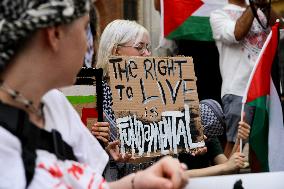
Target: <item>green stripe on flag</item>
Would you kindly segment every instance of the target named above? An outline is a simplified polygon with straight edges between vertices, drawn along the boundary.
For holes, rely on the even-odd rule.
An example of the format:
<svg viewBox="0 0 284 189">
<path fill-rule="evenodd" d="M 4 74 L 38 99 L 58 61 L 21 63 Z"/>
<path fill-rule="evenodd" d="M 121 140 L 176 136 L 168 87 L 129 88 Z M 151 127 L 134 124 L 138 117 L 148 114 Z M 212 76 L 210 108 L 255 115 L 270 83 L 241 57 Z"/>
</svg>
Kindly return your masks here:
<svg viewBox="0 0 284 189">
<path fill-rule="evenodd" d="M 255 112 L 253 122 L 251 129 L 249 142 L 252 149 L 254 151 L 261 166 L 262 171 L 269 171 L 268 158 L 268 130 L 269 132 L 268 123 L 269 119 L 268 118 L 268 110 L 266 105 L 267 103 L 267 98 L 266 96 L 262 96 L 249 103 L 247 103 L 247 105 L 255 107 Z"/>
<path fill-rule="evenodd" d="M 91 103 L 96 102 L 96 96 L 92 95 L 88 95 L 90 96 L 66 96 L 70 103 L 74 105 L 78 104 Z"/>
<path fill-rule="evenodd" d="M 171 39 L 184 39 L 202 41 L 214 41 L 213 37 L 212 36 L 212 32 L 209 20 L 209 17 L 191 16 L 182 24 L 182 25 L 168 35 L 166 38 Z"/>
</svg>

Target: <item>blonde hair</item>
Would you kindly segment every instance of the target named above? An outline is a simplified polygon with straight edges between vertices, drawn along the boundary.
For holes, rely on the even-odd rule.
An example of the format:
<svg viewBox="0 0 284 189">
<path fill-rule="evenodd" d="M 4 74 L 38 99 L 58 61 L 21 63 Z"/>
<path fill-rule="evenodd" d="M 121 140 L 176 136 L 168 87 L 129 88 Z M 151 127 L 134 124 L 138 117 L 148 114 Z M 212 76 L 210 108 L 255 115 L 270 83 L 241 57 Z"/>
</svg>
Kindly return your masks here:
<svg viewBox="0 0 284 189">
<path fill-rule="evenodd" d="M 134 45 L 138 44 L 141 40 L 142 39 L 144 34 L 149 35 L 149 32 L 141 25 L 134 21 L 126 20 L 114 20 L 106 26 L 101 36 L 99 45 L 98 49 L 97 60 L 96 68 L 102 68 L 104 72 L 104 76 L 108 76 L 108 60 L 109 56 L 113 55 L 113 54 L 117 47 L 117 45 L 121 45 L 134 41 Z"/>
</svg>

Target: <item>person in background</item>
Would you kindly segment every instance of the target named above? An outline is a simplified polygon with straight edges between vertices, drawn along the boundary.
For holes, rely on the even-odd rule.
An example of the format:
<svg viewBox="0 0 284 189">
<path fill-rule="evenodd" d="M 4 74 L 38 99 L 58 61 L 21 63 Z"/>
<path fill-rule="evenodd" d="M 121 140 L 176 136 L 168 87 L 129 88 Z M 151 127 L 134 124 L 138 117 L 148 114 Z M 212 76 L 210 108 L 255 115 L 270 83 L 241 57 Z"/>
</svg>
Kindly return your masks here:
<svg viewBox="0 0 284 189">
<path fill-rule="evenodd" d="M 76 75 L 81 67 L 87 47 L 86 42 L 86 32 L 89 20 L 88 13 L 91 1 L 87 0 L 48 0 L 44 1 L 34 0 L 25 1 L 21 0 L 1 0 L 0 5 L 0 61 L 0 157 L 0 165 L 2 170 L 0 174 L 0 188 L 54 188 L 58 187 L 67 188 L 120 188 L 127 189 L 133 188 L 137 189 L 141 188 L 182 188 L 188 180 L 183 177 L 184 167 L 177 160 L 167 156 L 147 169 L 130 175 L 112 183 L 106 183 L 101 174 L 101 169 L 104 168 L 107 157 L 95 138 L 90 135 L 78 120 L 78 116 L 72 117 L 77 114 L 63 95 L 52 89 L 70 85 L 75 81 Z M 76 144 L 82 141 L 87 141 L 98 151 L 88 158 L 97 158 L 97 163 L 93 166 L 86 164 L 77 156 L 79 152 L 86 154 L 83 150 L 76 150 Z M 73 128 L 72 121 L 77 121 L 78 127 Z M 78 135 L 73 129 L 80 131 Z M 62 104 L 67 105 L 62 108 Z"/>
<path fill-rule="evenodd" d="M 224 116 L 222 109 L 220 105 L 217 101 L 210 99 L 206 99 L 201 101 L 200 100 L 199 111 L 200 109 L 201 123 L 204 128 L 204 134 L 208 137 L 205 141 L 207 148 L 207 153 L 204 154 L 197 157 L 192 156 L 189 154 L 182 154 L 179 156 L 179 160 L 187 165 L 189 170 L 185 172 L 186 176 L 191 177 L 211 176 L 236 173 L 239 169 L 244 167 L 244 154 L 237 152 L 238 147 L 237 142 L 235 146 L 228 159 L 224 154 L 221 145 L 218 139 L 218 136 L 222 135 L 225 127 Z M 238 132 L 238 140 L 243 139 L 244 140 L 248 138 L 250 131 L 250 126 L 244 122 L 240 122 Z"/>
<path fill-rule="evenodd" d="M 149 32 L 143 26 L 139 24 L 134 21 L 124 20 L 114 20 L 106 26 L 101 36 L 100 42 L 99 44 L 96 64 L 96 68 L 102 68 L 104 71 L 104 79 L 103 83 L 104 93 L 104 100 L 103 107 L 105 116 L 110 125 L 111 134 L 110 139 L 112 141 L 108 147 L 107 145 L 107 150 L 116 162 L 123 162 L 121 163 L 110 162 L 111 167 L 109 168 L 112 170 L 108 175 L 113 178 L 106 177 L 112 180 L 116 179 L 116 174 L 119 179 L 122 175 L 127 175 L 134 172 L 145 169 L 157 161 L 161 157 L 143 159 L 132 163 L 128 162 L 133 159 L 130 154 L 127 154 L 123 157 L 121 153 L 119 153 L 119 142 L 116 135 L 117 131 L 117 127 L 115 121 L 115 117 L 114 113 L 112 109 L 112 93 L 108 84 L 109 82 L 108 60 L 109 56 L 113 55 L 120 56 L 151 56 L 150 37 Z M 201 148 L 197 151 L 192 153 L 198 154 L 203 154 L 206 150 L 206 146 L 205 148 Z"/>
<path fill-rule="evenodd" d="M 192 33 L 187 33 L 187 30 L 183 30 L 182 35 L 183 36 L 173 37 L 174 39 L 170 41 L 174 44 L 172 48 L 174 48 L 174 54 L 179 55 L 192 57 L 193 59 L 195 75 L 197 78 L 196 82 L 198 95 L 199 100 L 210 99 L 214 99 L 221 103 L 221 97 L 220 99 L 221 89 L 221 85 L 222 81 L 220 72 L 219 67 L 219 57 L 218 50 L 216 46 L 214 41 L 209 40 L 209 41 L 203 39 L 206 32 L 205 31 L 199 32 L 198 30 L 194 36 Z M 161 0 L 155 0 L 154 5 L 155 9 L 161 14 L 161 8 L 160 4 Z M 184 0 L 185 4 L 189 4 L 191 3 L 194 7 L 195 1 L 186 1 Z M 164 14 L 168 14 L 165 11 Z M 208 24 L 210 29 L 209 22 Z"/>
<path fill-rule="evenodd" d="M 238 126 L 241 116 L 242 97 L 245 91 L 249 77 L 255 64 L 260 51 L 270 31 L 270 27 L 264 30 L 254 17 L 252 8 L 246 2 L 246 0 L 229 0 L 227 5 L 226 5 L 220 10 L 213 11 L 210 16 L 210 22 L 213 34 L 219 53 L 219 63 L 222 80 L 221 95 L 224 113 L 225 115 L 227 142 L 224 153 L 228 158 L 231 151 L 237 138 Z M 263 12 L 256 6 L 257 14 L 263 24 L 267 23 L 274 24 L 276 20 L 275 14 L 271 14 L 270 20 L 267 20 Z M 247 106 L 245 106 L 246 117 L 248 124 L 252 125 L 253 109 Z M 267 1 L 258 1 L 260 4 Z"/>
<path fill-rule="evenodd" d="M 104 93 L 104 100 L 103 107 L 105 116 L 110 125 L 111 136 L 110 137 L 112 142 L 110 144 L 106 149 L 107 149 L 115 162 L 111 161 L 110 164 L 111 166 L 109 170 L 111 171 L 106 174 L 110 176 L 106 177 L 110 180 L 114 180 L 123 176 L 137 171 L 142 170 L 150 166 L 157 161 L 160 157 L 147 158 L 140 161 L 135 161 L 131 163 L 129 161 L 133 159 L 129 153 L 124 156 L 119 152 L 119 142 L 116 135 L 117 131 L 117 127 L 115 121 L 115 117 L 114 113 L 112 109 L 112 93 L 108 84 L 109 82 L 108 60 L 109 56 L 113 55 L 120 56 L 151 56 L 150 37 L 149 32 L 142 26 L 134 21 L 124 20 L 115 20 L 108 24 L 102 33 L 98 49 L 97 59 L 96 64 L 96 68 L 102 68 L 104 71 L 104 79 L 103 83 Z M 206 152 L 206 148 L 202 148 L 194 153 L 199 154 Z"/>
<path fill-rule="evenodd" d="M 95 61 L 95 57 L 96 53 L 95 51 L 97 46 L 96 45 L 98 40 L 96 39 L 98 38 L 97 33 L 97 18 L 95 5 L 94 2 L 91 6 L 89 13 L 90 21 L 87 31 L 87 43 L 88 49 L 87 47 L 87 52 L 84 59 L 84 67 L 91 68 L 93 67 Z"/>
<path fill-rule="evenodd" d="M 92 43 L 94 43 L 93 34 L 91 30 L 91 26 L 89 23 L 87 31 L 87 52 L 84 59 L 84 66 L 88 68 L 91 68 L 93 63 L 94 48 L 94 44 Z"/>
</svg>

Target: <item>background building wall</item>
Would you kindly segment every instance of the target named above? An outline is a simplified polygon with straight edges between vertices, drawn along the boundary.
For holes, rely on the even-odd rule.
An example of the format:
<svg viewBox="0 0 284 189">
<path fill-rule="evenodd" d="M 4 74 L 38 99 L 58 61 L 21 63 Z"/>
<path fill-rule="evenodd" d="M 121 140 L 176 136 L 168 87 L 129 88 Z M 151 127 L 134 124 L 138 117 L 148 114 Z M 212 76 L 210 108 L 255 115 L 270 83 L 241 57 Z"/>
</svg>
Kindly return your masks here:
<svg viewBox="0 0 284 189">
<path fill-rule="evenodd" d="M 137 21 L 146 28 L 149 32 L 151 37 L 152 53 L 154 55 L 163 55 L 166 53 L 162 49 L 158 50 L 157 49 L 159 43 L 161 31 L 160 30 L 160 24 L 161 26 L 160 20 L 160 16 L 159 12 L 155 10 L 154 5 L 154 0 L 139 0 L 138 9 L 138 19 Z"/>
<path fill-rule="evenodd" d="M 272 0 L 272 5 L 275 11 L 276 11 L 283 16 L 281 17 L 284 17 L 284 0 Z"/>
<path fill-rule="evenodd" d="M 97 30 L 99 34 L 101 33 L 107 24 L 113 20 L 118 19 L 122 19 L 123 17 L 124 10 L 123 9 L 123 0 L 96 0 L 95 4 L 97 15 L 97 22 L 98 20 L 97 26 Z"/>
</svg>

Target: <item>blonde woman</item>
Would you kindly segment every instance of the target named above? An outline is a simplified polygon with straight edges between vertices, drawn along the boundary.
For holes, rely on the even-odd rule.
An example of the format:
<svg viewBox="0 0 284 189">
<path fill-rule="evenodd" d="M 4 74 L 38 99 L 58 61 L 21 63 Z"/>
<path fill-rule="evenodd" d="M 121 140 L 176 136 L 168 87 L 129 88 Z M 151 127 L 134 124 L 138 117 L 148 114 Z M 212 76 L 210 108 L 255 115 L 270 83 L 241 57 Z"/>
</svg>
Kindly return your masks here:
<svg viewBox="0 0 284 189">
<path fill-rule="evenodd" d="M 116 139 L 116 128 L 115 117 L 112 108 L 112 94 L 110 88 L 108 84 L 109 80 L 108 61 L 109 56 L 113 55 L 122 56 L 151 56 L 151 51 L 150 36 L 148 31 L 143 26 L 139 24 L 134 21 L 124 20 L 114 20 L 106 26 L 101 36 L 98 50 L 97 59 L 97 63 L 96 68 L 102 68 L 104 71 L 104 79 L 103 83 L 104 93 L 104 101 L 103 105 L 104 113 L 107 119 L 110 124 L 110 137 L 112 142 L 108 145 L 107 150 L 111 155 L 115 161 L 125 163 L 110 163 L 115 166 L 111 168 L 110 174 L 113 177 L 109 179 L 111 180 L 116 179 L 115 174 L 119 178 L 123 176 L 146 168 L 150 166 L 160 158 L 152 158 L 142 162 L 136 163 L 127 163 L 131 159 L 131 155 L 127 154 L 123 157 L 119 152 L 119 143 Z M 204 147 L 195 152 L 196 156 L 205 153 L 208 148 Z"/>
</svg>

